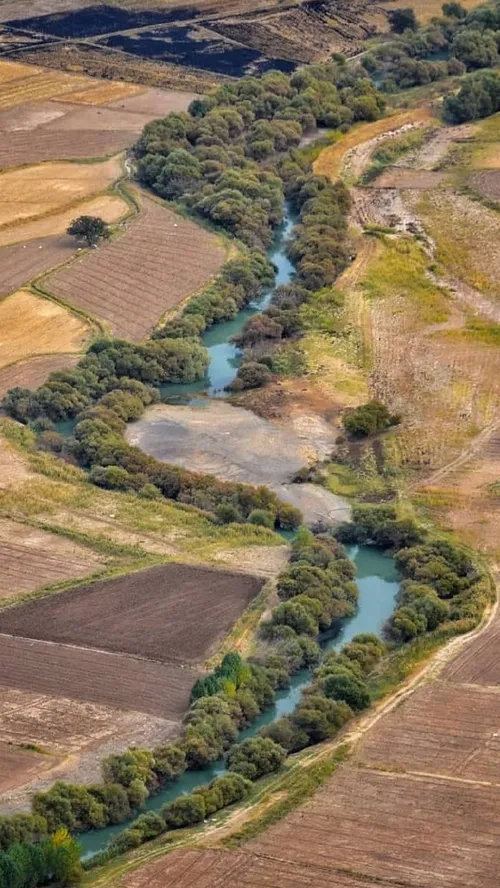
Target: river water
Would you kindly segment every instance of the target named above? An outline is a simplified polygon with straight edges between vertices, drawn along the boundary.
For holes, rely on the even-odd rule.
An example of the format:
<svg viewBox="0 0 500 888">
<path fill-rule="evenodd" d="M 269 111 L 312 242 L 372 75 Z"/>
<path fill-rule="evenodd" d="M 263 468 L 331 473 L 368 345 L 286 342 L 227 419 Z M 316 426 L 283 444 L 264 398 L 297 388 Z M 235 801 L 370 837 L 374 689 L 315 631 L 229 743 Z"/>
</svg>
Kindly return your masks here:
<svg viewBox="0 0 500 888">
<path fill-rule="evenodd" d="M 357 613 L 332 632 L 322 637 L 320 643 L 324 652 L 336 649 L 361 632 L 379 633 L 392 612 L 399 587 L 398 577 L 393 560 L 374 549 L 365 547 L 352 547 L 348 554 L 356 566 L 359 597 Z M 162 400 L 166 403 L 188 405 L 198 411 L 215 402 L 211 399 L 225 397 L 225 387 L 234 379 L 240 358 L 240 352 L 229 339 L 241 331 L 248 318 L 266 308 L 272 296 L 272 290 L 243 310 L 232 320 L 215 325 L 204 334 L 203 343 L 208 350 L 210 362 L 205 379 L 189 385 L 165 384 L 161 389 Z M 249 727 L 239 734 L 239 741 L 255 735 L 260 728 L 294 711 L 304 688 L 311 682 L 311 671 L 304 669 L 293 676 L 289 687 L 277 693 L 275 702 Z M 144 810 L 157 812 L 162 806 L 223 774 L 225 770 L 224 760 L 221 760 L 205 770 L 187 772 L 173 785 L 147 800 Z M 278 230 L 268 255 L 276 267 L 276 285 L 288 283 L 294 275 L 294 268 L 285 253 L 286 241 L 295 222 L 290 206 L 286 206 L 284 221 Z M 86 859 L 103 850 L 111 839 L 130 824 L 123 824 L 85 833 L 78 836 Z M 316 488 L 317 492 L 332 499 L 330 505 L 332 512 L 339 512 L 339 502 L 345 507 L 345 514 L 339 515 L 337 520 L 348 516 L 349 505 L 322 488 Z M 287 485 L 303 489 L 314 485 Z"/>
<path fill-rule="evenodd" d="M 344 622 L 335 635 L 323 637 L 320 642 L 324 652 L 337 649 L 361 632 L 370 632 L 379 634 L 384 624 L 394 609 L 395 600 L 399 587 L 399 580 L 393 559 L 373 548 L 365 547 L 352 547 L 347 552 L 357 568 L 356 580 L 359 590 L 358 610 L 354 616 Z M 303 669 L 292 677 L 290 688 L 277 692 L 275 704 L 266 710 L 253 724 L 239 734 L 238 741 L 254 736 L 260 728 L 294 711 L 304 688 L 311 682 L 312 676 L 310 670 Z M 158 811 L 164 804 L 209 782 L 215 777 L 222 775 L 225 770 L 224 761 L 220 760 L 210 767 L 201 771 L 187 771 L 174 785 L 147 799 L 145 811 Z M 112 838 L 127 827 L 129 822 L 85 833 L 78 836 L 86 859 L 103 850 Z"/>
</svg>

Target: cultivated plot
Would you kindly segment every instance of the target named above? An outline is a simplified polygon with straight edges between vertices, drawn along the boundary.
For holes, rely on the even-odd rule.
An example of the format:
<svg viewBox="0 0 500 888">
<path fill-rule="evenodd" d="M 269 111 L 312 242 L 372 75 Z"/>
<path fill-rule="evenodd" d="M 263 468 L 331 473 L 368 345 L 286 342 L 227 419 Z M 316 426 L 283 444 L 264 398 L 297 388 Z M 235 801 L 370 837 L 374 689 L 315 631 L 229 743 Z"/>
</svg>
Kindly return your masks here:
<svg viewBox="0 0 500 888">
<path fill-rule="evenodd" d="M 51 641 L 82 645 L 174 662 L 196 662 L 204 659 L 227 633 L 240 614 L 261 589 L 264 581 L 253 576 L 220 572 L 171 563 L 109 580 L 99 582 L 13 608 L 0 615 L 0 632 Z"/>
<path fill-rule="evenodd" d="M 44 287 L 58 297 L 107 322 L 114 335 L 136 341 L 147 335 L 165 312 L 180 303 L 215 275 L 225 259 L 225 251 L 216 236 L 149 199 L 141 197 L 141 212 L 130 224 L 124 234 L 48 277 L 44 280 Z"/>
<path fill-rule="evenodd" d="M 89 338 L 90 330 L 86 322 L 51 300 L 37 296 L 26 290 L 20 290 L 0 302 L 0 369 L 30 356 L 63 353 L 80 352 Z"/>
<path fill-rule="evenodd" d="M 6 296 L 45 272 L 69 260 L 76 250 L 76 244 L 74 240 L 68 237 L 44 237 L 0 247 L 0 296 Z M 18 229 L 7 227 L 0 230 L 0 240 L 2 236 L 7 240 L 17 238 Z M 33 224 L 37 227 L 42 227 L 37 220 L 35 223 L 27 223 L 19 228 L 25 228 Z M 70 211 L 73 219 L 74 213 Z M 29 336 L 29 331 L 24 332 Z"/>
</svg>

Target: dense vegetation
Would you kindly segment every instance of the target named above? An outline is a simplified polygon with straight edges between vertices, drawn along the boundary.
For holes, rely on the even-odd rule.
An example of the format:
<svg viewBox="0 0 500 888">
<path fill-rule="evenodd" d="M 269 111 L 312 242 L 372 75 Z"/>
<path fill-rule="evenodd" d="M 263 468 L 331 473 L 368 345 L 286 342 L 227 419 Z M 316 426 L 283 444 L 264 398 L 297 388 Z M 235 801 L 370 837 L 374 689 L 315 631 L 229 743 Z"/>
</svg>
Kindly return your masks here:
<svg viewBox="0 0 500 888">
<path fill-rule="evenodd" d="M 469 71 L 496 66 L 499 61 L 498 47 L 500 40 L 500 4 L 485 4 L 468 12 L 460 3 L 451 2 L 443 4 L 442 16 L 433 18 L 424 27 L 418 27 L 416 20 L 406 20 L 405 27 L 396 29 L 398 33 L 393 40 L 384 43 L 363 57 L 362 64 L 370 73 L 379 75 L 377 79 L 382 79 L 381 88 L 387 92 L 427 84 L 451 75 L 459 75 Z M 440 57 L 433 61 L 432 56 Z"/>
<path fill-rule="evenodd" d="M 329 63 L 295 72 L 291 77 L 272 71 L 259 80 L 248 76 L 192 103 L 188 113 L 176 113 L 147 125 L 137 145 L 142 180 L 167 199 L 180 199 L 190 212 L 202 216 L 244 242 L 239 258 L 228 262 L 219 278 L 186 306 L 182 314 L 155 332 L 150 342 L 136 346 L 122 340 L 98 340 L 73 370 L 55 372 L 35 393 L 19 387 L 10 391 L 2 403 L 8 415 L 31 425 L 40 433 L 40 445 L 77 462 L 89 471 L 89 480 L 102 487 L 136 491 L 145 496 L 163 496 L 202 508 L 223 521 L 257 520 L 259 513 L 267 513 L 269 524 L 291 529 L 301 521 L 297 510 L 283 504 L 266 489 L 220 481 L 158 462 L 125 442 L 123 435 L 127 422 L 138 419 L 146 406 L 158 399 L 157 387 L 164 383 L 188 383 L 204 378 L 208 357 L 200 338 L 206 327 L 229 318 L 271 286 L 275 275 L 262 249 L 271 244 L 274 229 L 282 219 L 284 194 L 293 201 L 301 215 L 289 253 L 298 266 L 296 296 L 331 283 L 347 261 L 345 239 L 348 199 L 346 190 L 314 175 L 294 149 L 304 133 L 320 124 L 345 128 L 355 120 L 375 119 L 383 110 L 383 101 L 362 71 L 352 72 L 342 65 Z M 294 311 L 280 293 L 270 311 L 283 335 L 293 335 Z M 239 386 L 260 385 L 269 378 L 269 365 L 253 360 L 239 372 Z M 76 419 L 72 437 L 65 440 L 53 430 L 53 422 Z"/>
<path fill-rule="evenodd" d="M 65 829 L 60 829 L 49 838 L 34 843 L 20 839 L 11 843 L 7 851 L 0 850 L 0 888 L 33 888 L 53 882 L 62 885 L 77 881 L 81 875 L 80 852 L 77 844 Z M 4 836 L 1 846 L 5 846 Z M 18 819 L 24 815 L 18 815 Z"/>
<path fill-rule="evenodd" d="M 347 411 L 343 417 L 343 425 L 349 436 L 355 439 L 364 438 L 376 434 L 393 426 L 399 422 L 399 417 L 396 415 L 392 415 L 385 405 L 375 400 Z"/>
</svg>

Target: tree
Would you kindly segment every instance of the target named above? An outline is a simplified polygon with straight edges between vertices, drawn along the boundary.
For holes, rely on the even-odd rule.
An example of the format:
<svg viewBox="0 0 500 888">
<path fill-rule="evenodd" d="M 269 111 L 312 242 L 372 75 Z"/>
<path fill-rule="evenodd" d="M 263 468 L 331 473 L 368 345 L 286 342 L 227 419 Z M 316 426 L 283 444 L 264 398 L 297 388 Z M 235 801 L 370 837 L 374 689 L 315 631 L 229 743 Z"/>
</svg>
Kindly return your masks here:
<svg viewBox="0 0 500 888">
<path fill-rule="evenodd" d="M 447 17 L 461 19 L 465 18 L 467 12 L 465 8 L 459 2 L 455 2 L 455 0 L 452 0 L 452 2 L 447 2 L 442 5 L 442 9 L 443 15 Z"/>
<path fill-rule="evenodd" d="M 392 30 L 397 33 L 403 33 L 406 29 L 417 30 L 418 24 L 413 8 L 398 8 L 389 12 L 389 16 Z"/>
<path fill-rule="evenodd" d="M 76 238 L 86 240 L 89 246 L 95 246 L 102 239 L 109 238 L 109 230 L 107 225 L 101 218 L 85 215 L 83 215 L 72 221 L 66 232 Z"/>
<path fill-rule="evenodd" d="M 229 750 L 227 762 L 228 770 L 238 773 L 250 780 L 255 780 L 264 775 L 279 770 L 286 756 L 285 749 L 269 738 L 258 737 L 249 739 L 235 745 Z"/>
</svg>

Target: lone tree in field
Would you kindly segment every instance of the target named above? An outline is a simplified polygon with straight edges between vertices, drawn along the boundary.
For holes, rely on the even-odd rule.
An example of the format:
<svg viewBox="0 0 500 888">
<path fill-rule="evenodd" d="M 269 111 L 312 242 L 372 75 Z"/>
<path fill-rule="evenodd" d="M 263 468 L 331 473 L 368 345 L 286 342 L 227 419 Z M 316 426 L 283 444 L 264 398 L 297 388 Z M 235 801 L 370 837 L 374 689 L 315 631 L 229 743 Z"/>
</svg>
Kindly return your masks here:
<svg viewBox="0 0 500 888">
<path fill-rule="evenodd" d="M 95 246 L 101 239 L 109 237 L 109 232 L 107 224 L 101 218 L 84 215 L 73 220 L 67 230 L 67 234 L 86 240 L 89 246 Z"/>
</svg>

